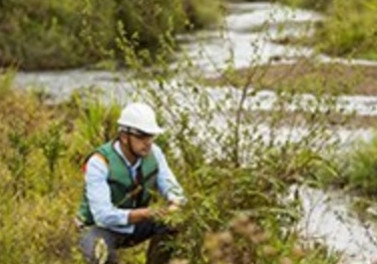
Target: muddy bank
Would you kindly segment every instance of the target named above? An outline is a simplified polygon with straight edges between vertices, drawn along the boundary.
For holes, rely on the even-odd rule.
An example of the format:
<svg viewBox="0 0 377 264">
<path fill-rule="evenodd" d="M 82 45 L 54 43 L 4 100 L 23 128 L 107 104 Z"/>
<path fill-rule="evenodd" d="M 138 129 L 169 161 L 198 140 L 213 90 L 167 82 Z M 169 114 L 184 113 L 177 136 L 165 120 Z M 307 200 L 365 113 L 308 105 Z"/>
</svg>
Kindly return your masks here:
<svg viewBox="0 0 377 264">
<path fill-rule="evenodd" d="M 219 77 L 206 79 L 205 84 L 211 86 L 233 85 L 237 87 L 242 87 L 245 83 L 249 83 L 256 89 L 265 89 L 277 91 L 282 90 L 282 91 L 300 93 L 312 93 L 316 94 L 321 93 L 337 95 L 341 94 L 356 95 L 375 95 L 377 92 L 377 65 L 357 65 L 338 63 L 316 63 L 307 59 L 301 59 L 300 61 L 290 64 L 277 64 L 258 66 L 233 70 Z M 276 56 L 275 60 L 281 59 Z"/>
<path fill-rule="evenodd" d="M 309 112 L 297 111 L 289 112 L 291 111 L 271 111 L 253 111 L 252 113 L 248 113 L 247 118 L 254 120 L 256 123 L 264 121 L 264 122 L 271 123 L 278 127 L 289 126 L 295 127 L 298 126 L 307 126 L 313 123 L 313 114 Z M 377 116 L 360 116 L 353 114 L 347 114 L 343 115 L 340 113 L 336 113 L 334 112 L 330 114 L 322 113 L 317 113 L 315 114 L 317 121 L 320 120 L 330 128 L 334 129 L 343 128 L 348 129 L 375 128 L 377 125 Z"/>
</svg>

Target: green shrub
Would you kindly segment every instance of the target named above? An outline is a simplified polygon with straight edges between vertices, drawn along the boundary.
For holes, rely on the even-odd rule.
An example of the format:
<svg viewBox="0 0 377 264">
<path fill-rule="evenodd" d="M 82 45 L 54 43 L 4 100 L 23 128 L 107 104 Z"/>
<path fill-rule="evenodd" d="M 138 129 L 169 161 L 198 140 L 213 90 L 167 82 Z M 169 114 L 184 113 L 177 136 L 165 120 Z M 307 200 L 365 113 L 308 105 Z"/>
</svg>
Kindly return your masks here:
<svg viewBox="0 0 377 264">
<path fill-rule="evenodd" d="M 290 5 L 294 7 L 313 9 L 323 12 L 327 18 L 322 22 L 316 24 L 317 29 L 313 39 L 307 39 L 303 41 L 299 38 L 298 43 L 306 42 L 316 45 L 319 51 L 335 56 L 341 56 L 349 58 L 362 58 L 375 60 L 377 57 L 377 30 L 375 26 L 377 22 L 377 16 L 375 15 L 377 11 L 377 0 L 348 0 L 350 1 L 334 0 L 329 1 L 323 0 L 319 1 L 307 0 L 280 0 L 279 2 Z"/>
<path fill-rule="evenodd" d="M 132 41 L 132 45 L 140 49 L 144 49 L 155 52 L 160 45 L 161 39 L 167 31 L 174 34 L 185 30 L 191 22 L 194 26 L 202 27 L 215 22 L 219 17 L 219 6 L 213 7 L 212 1 L 205 1 L 187 0 L 183 2 L 177 0 L 171 1 L 154 0 L 132 1 L 119 0 L 103 1 L 96 0 L 80 1 L 62 1 L 54 0 L 50 1 L 36 0 L 27 1 L 11 0 L 0 4 L 0 65 L 14 65 L 24 69 L 32 70 L 37 69 L 56 69 L 76 67 L 89 64 L 108 59 L 119 60 L 120 47 L 116 45 L 116 37 L 120 35 Z M 124 28 L 119 33 L 118 22 L 123 24 Z"/>
<path fill-rule="evenodd" d="M 29 69 L 47 69 L 73 67 L 84 63 L 90 61 L 91 57 L 86 53 L 86 49 L 81 40 L 78 36 L 81 30 L 81 13 L 78 11 L 83 8 L 78 1 L 47 1 L 34 0 L 26 2 L 14 0 L 8 1 L 0 8 L 3 15 L 0 18 L 0 38 L 1 64 L 6 65 L 13 64 L 22 68 Z M 102 29 L 106 28 L 106 23 L 99 23 Z M 103 22 L 109 19 L 104 17 Z"/>
<path fill-rule="evenodd" d="M 364 195 L 371 196 L 376 196 L 377 182 L 377 137 L 374 137 L 372 141 L 367 143 L 358 143 L 349 154 L 348 152 L 347 158 L 341 161 L 340 165 L 342 169 L 340 174 L 343 176 L 344 184 L 349 188 L 357 191 Z"/>
<path fill-rule="evenodd" d="M 371 59 L 376 56 L 377 40 L 377 30 L 375 26 L 377 22 L 376 12 L 377 8 L 377 1 L 373 0 L 364 0 L 362 1 L 334 1 L 328 12 L 328 19 L 321 23 L 316 34 L 320 50 L 332 54 L 339 56 L 344 56 L 370 58 Z"/>
</svg>

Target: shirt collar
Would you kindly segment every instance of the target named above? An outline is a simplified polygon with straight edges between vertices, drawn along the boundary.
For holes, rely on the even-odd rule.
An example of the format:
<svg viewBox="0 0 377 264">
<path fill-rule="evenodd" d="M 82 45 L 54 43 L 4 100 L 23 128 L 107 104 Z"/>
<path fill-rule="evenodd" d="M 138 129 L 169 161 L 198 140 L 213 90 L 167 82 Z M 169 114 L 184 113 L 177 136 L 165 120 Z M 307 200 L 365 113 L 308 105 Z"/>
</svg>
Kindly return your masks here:
<svg viewBox="0 0 377 264">
<path fill-rule="evenodd" d="M 114 148 L 123 159 L 128 167 L 133 169 L 137 169 L 141 164 L 141 158 L 138 158 L 136 162 L 132 167 L 131 163 L 128 160 L 123 153 L 122 149 L 121 151 L 121 146 L 119 140 L 116 140 L 114 144 Z"/>
</svg>

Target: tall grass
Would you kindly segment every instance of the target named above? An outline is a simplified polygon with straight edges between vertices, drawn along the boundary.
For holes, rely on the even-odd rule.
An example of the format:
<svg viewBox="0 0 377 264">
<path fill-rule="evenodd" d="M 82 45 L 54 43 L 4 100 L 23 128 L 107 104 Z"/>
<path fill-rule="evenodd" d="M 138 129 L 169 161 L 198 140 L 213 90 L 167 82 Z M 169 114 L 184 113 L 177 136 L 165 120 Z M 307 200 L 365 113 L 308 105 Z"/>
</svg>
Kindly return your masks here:
<svg viewBox="0 0 377 264">
<path fill-rule="evenodd" d="M 333 169 L 332 177 L 328 177 L 332 174 L 328 174 L 327 181 L 331 184 L 335 184 L 342 187 L 347 190 L 355 192 L 359 195 L 369 198 L 374 199 L 376 198 L 376 194 L 377 182 L 376 178 L 377 172 L 377 162 L 376 158 L 377 146 L 377 140 L 375 135 L 370 142 L 363 142 L 363 141 L 355 143 L 352 149 L 346 153 L 341 157 L 334 158 L 331 166 Z"/>
</svg>

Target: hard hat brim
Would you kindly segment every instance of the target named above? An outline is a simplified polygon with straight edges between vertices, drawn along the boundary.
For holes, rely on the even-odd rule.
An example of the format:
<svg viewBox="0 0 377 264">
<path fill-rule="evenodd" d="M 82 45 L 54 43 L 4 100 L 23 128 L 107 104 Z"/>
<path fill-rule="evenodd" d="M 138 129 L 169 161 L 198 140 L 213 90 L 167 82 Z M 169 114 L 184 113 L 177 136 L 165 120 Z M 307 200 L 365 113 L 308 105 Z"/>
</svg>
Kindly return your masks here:
<svg viewBox="0 0 377 264">
<path fill-rule="evenodd" d="M 146 130 L 144 129 L 139 131 L 141 131 L 147 134 L 155 135 L 162 134 L 164 131 L 165 130 L 159 127 L 155 127 L 157 128 L 154 128 L 150 130 Z"/>
<path fill-rule="evenodd" d="M 138 130 L 146 134 L 155 135 L 162 134 L 164 131 L 164 129 L 160 127 L 156 126 L 157 127 L 147 128 L 141 128 L 134 125 L 125 123 L 120 121 L 117 122 L 121 129 L 122 128 L 133 128 Z"/>
</svg>

